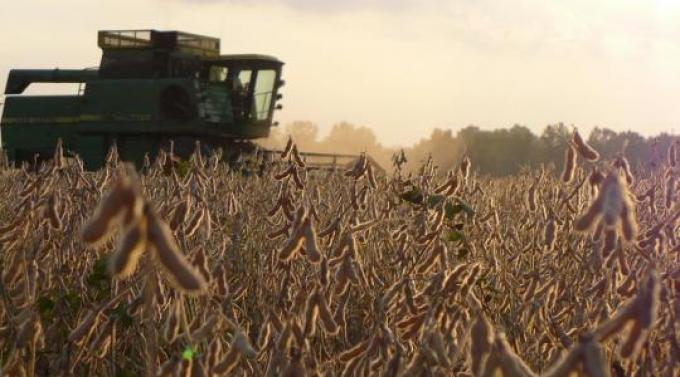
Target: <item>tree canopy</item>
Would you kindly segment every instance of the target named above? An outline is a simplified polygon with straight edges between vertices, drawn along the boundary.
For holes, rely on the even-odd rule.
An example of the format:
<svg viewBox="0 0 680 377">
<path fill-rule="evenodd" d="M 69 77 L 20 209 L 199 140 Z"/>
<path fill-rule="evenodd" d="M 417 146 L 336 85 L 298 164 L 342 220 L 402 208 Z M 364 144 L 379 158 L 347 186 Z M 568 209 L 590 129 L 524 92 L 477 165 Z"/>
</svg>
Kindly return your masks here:
<svg viewBox="0 0 680 377">
<path fill-rule="evenodd" d="M 402 148 L 408 160 L 406 168 L 413 169 L 430 157 L 442 172 L 454 168 L 465 154 L 471 159 L 479 173 L 497 176 L 504 176 L 516 173 L 523 167 L 538 167 L 543 166 L 561 169 L 564 158 L 564 152 L 572 135 L 573 128 L 560 123 L 546 126 L 539 136 L 526 127 L 517 124 L 509 128 L 486 130 L 471 125 L 455 132 L 450 129 L 435 129 L 428 138 L 422 139 L 410 147 Z M 393 154 L 400 152 L 399 148 L 384 147 L 370 128 L 358 126 L 345 122 L 334 125 L 327 135 L 320 138 L 317 125 L 308 121 L 299 121 L 288 124 L 283 130 L 275 129 L 271 137 L 263 142 L 264 147 L 281 147 L 290 135 L 302 151 L 333 153 L 356 153 L 367 152 L 385 168 L 390 171 Z M 586 140 L 597 150 L 604 159 L 613 159 L 619 154 L 625 155 L 633 167 L 654 169 L 665 156 L 659 151 L 666 151 L 671 143 L 678 137 L 665 133 L 652 137 L 645 137 L 633 131 L 617 132 L 607 128 L 595 127 Z"/>
</svg>

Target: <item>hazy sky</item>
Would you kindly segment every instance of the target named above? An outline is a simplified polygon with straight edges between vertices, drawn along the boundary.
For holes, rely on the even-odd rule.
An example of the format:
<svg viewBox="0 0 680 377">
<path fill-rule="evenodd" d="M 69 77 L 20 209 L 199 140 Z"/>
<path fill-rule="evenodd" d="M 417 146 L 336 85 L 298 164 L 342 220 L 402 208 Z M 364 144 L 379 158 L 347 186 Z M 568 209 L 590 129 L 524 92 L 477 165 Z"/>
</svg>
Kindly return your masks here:
<svg viewBox="0 0 680 377">
<path fill-rule="evenodd" d="M 221 37 L 223 53 L 262 53 L 275 55 L 285 61 L 284 110 L 277 114 L 278 121 L 311 120 L 318 123 L 323 133 L 340 120 L 371 127 L 385 145 L 409 144 L 429 135 L 434 127 L 459 129 L 472 123 L 486 129 L 522 124 L 539 133 L 546 124 L 559 122 L 572 123 L 587 131 L 597 124 L 617 130 L 633 129 L 646 135 L 680 128 L 680 1 L 666 0 L 506 0 L 345 0 L 58 0 L 0 0 L 0 84 L 3 88 L 9 68 L 77 68 L 97 65 L 101 54 L 96 45 L 97 29 L 155 28 L 180 30 Z"/>
</svg>

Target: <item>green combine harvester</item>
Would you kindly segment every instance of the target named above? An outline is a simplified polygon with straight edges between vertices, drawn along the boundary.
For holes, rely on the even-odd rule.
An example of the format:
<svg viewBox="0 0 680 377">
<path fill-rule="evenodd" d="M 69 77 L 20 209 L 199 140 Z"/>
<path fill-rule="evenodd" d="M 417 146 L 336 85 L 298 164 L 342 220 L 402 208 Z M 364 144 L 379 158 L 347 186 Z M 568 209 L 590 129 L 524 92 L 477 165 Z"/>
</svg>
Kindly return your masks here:
<svg viewBox="0 0 680 377">
<path fill-rule="evenodd" d="M 161 149 L 172 149 L 176 156 L 187 158 L 199 144 L 206 152 L 221 147 L 227 159 L 253 152 L 256 147 L 251 140 L 269 136 L 274 111 L 281 108 L 279 90 L 284 84 L 281 75 L 283 62 L 272 56 L 248 54 L 234 55 L 220 55 L 220 39 L 175 31 L 128 30 L 124 31 L 99 31 L 98 44 L 103 53 L 99 69 L 11 70 L 6 84 L 4 110 L 0 123 L 3 147 L 9 159 L 17 164 L 32 163 L 52 157 L 57 142 L 61 138 L 65 150 L 78 155 L 90 171 L 101 167 L 111 146 L 115 144 L 122 159 L 141 166 L 147 153 L 152 160 Z M 80 83 L 77 94 L 72 95 L 21 95 L 31 83 Z M 348 155 L 306 154 L 310 158 L 332 160 L 319 165 L 334 163 L 339 159 L 357 157 Z"/>
</svg>

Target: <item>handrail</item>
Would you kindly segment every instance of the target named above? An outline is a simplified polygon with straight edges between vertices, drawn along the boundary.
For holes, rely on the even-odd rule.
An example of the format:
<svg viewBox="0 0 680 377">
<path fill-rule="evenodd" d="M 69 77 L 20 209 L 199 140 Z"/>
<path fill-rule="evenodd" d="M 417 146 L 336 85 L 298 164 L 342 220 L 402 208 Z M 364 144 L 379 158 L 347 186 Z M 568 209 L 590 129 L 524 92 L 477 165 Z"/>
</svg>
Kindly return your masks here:
<svg viewBox="0 0 680 377">
<path fill-rule="evenodd" d="M 213 57 L 219 56 L 220 44 L 220 40 L 217 38 L 177 31 L 137 30 L 104 30 L 98 32 L 98 44 L 101 49 L 131 48 L 129 49 L 161 47 L 156 45 L 160 42 L 159 37 L 163 39 L 169 35 L 173 37 L 173 43 L 171 47 L 180 51 L 204 56 Z"/>
<path fill-rule="evenodd" d="M 120 47 L 130 48 L 149 47 L 151 43 L 150 39 L 148 40 L 143 39 L 120 34 L 103 34 L 100 38 L 100 47 L 113 48 Z M 124 44 L 120 42 L 128 42 L 131 44 Z"/>
</svg>

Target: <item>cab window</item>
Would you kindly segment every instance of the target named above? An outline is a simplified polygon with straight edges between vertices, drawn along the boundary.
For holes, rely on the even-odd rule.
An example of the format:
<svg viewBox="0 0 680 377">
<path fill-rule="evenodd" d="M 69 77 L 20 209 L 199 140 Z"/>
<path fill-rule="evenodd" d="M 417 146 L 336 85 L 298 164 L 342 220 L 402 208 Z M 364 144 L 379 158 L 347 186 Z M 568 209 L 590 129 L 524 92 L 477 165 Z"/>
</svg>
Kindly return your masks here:
<svg viewBox="0 0 680 377">
<path fill-rule="evenodd" d="M 256 120 L 265 120 L 269 119 L 273 94 L 274 90 L 274 86 L 276 79 L 276 70 L 259 70 L 257 73 L 254 91 L 254 98 L 255 116 Z"/>
<path fill-rule="evenodd" d="M 217 66 L 211 66 L 209 72 L 209 81 L 213 83 L 224 82 L 226 81 L 228 74 L 228 69 L 227 67 Z"/>
<path fill-rule="evenodd" d="M 252 75 L 252 71 L 250 70 L 241 70 L 238 75 L 236 85 L 240 86 L 239 90 L 240 89 L 244 90 L 248 90 L 250 86 L 250 83 Z"/>
</svg>

